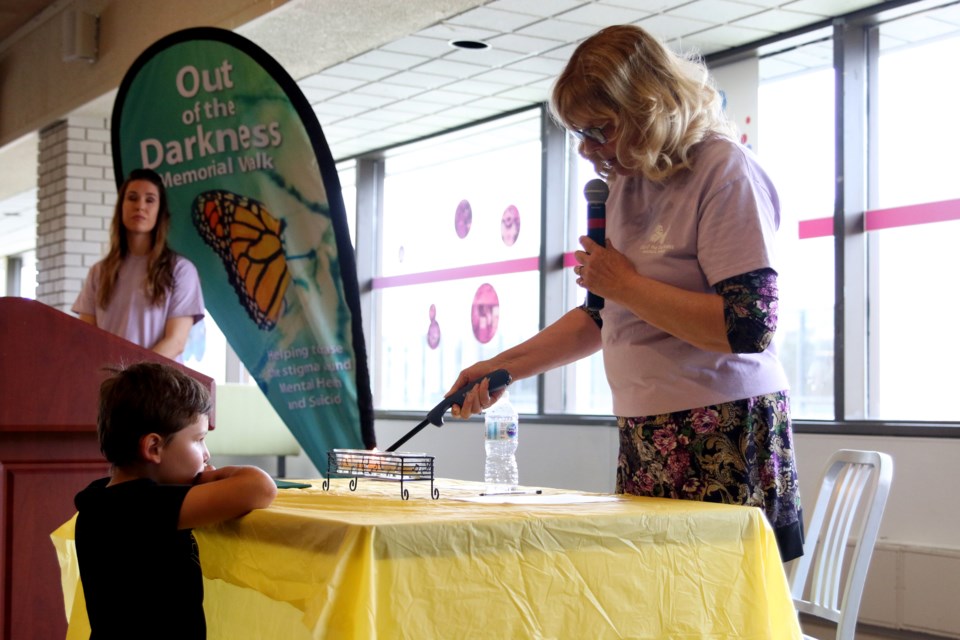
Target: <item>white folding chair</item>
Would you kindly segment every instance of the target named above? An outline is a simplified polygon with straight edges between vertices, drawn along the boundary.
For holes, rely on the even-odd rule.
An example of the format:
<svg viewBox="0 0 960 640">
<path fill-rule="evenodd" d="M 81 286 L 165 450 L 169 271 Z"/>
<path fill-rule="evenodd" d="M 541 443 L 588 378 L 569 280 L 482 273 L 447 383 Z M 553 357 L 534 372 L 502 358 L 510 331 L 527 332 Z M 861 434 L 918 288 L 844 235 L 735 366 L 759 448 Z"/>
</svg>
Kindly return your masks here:
<svg viewBox="0 0 960 640">
<path fill-rule="evenodd" d="M 798 611 L 837 624 L 836 640 L 853 640 L 865 579 L 877 537 L 880 523 L 892 480 L 893 460 L 888 454 L 872 451 L 838 450 L 828 461 L 804 544 L 804 555 L 792 563 L 789 580 L 793 599 Z M 852 543 L 854 548 L 846 563 L 848 546 Z M 845 573 L 846 579 L 841 592 L 841 579 Z"/>
</svg>

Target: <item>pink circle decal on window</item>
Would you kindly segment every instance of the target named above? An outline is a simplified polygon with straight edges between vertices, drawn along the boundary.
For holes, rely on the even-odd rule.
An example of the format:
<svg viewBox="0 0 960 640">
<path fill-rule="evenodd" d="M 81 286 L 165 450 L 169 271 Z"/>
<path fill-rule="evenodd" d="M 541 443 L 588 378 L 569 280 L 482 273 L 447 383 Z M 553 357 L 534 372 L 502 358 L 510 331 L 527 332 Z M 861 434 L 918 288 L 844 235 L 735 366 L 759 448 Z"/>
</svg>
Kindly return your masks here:
<svg viewBox="0 0 960 640">
<path fill-rule="evenodd" d="M 503 212 L 501 220 L 501 236 L 503 241 L 506 246 L 512 246 L 517 240 L 520 230 L 520 216 L 517 207 L 513 205 L 509 205 Z"/>
<path fill-rule="evenodd" d="M 499 318 L 499 301 L 496 291 L 490 284 L 485 283 L 480 286 L 475 294 L 471 311 L 471 317 L 473 333 L 478 341 L 483 344 L 488 343 L 496 334 Z"/>
<path fill-rule="evenodd" d="M 458 204 L 455 215 L 455 230 L 459 238 L 463 239 L 469 234 L 472 223 L 472 208 L 468 200 L 464 199 Z"/>
<path fill-rule="evenodd" d="M 440 342 L 440 327 L 436 319 L 436 308 L 434 304 L 431 304 L 429 310 L 430 323 L 428 328 L 427 337 L 427 344 L 432 350 L 437 348 Z"/>
</svg>

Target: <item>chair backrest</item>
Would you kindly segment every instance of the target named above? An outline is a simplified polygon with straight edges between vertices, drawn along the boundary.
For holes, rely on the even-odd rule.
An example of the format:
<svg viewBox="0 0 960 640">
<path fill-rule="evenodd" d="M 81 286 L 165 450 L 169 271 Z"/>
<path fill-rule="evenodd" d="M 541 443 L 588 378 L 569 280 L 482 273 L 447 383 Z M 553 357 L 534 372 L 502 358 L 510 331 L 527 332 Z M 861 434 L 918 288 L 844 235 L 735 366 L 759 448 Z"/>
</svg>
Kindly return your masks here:
<svg viewBox="0 0 960 640">
<path fill-rule="evenodd" d="M 796 610 L 837 623 L 837 640 L 853 640 L 865 580 L 892 480 L 893 462 L 889 455 L 881 452 L 848 450 L 844 449 L 833 454 L 827 464 L 804 544 L 804 555 L 793 562 L 789 579 Z M 855 545 L 845 568 L 844 561 L 851 541 Z M 841 580 L 845 571 L 846 579 L 841 592 Z"/>
</svg>

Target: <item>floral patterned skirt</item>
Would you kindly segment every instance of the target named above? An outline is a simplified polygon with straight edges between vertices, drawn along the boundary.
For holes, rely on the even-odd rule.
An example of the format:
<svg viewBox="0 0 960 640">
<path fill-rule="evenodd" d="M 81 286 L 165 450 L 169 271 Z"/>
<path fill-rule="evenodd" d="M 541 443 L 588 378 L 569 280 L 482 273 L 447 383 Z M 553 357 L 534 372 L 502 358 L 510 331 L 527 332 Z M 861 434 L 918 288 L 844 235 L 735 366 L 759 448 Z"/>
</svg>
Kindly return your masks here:
<svg viewBox="0 0 960 640">
<path fill-rule="evenodd" d="M 618 417 L 620 446 L 616 488 L 618 493 L 695 500 L 761 507 L 775 531 L 782 559 L 787 561 L 802 555 L 803 525 L 790 419 L 788 394 L 786 391 L 689 410 L 646 417 Z"/>
</svg>

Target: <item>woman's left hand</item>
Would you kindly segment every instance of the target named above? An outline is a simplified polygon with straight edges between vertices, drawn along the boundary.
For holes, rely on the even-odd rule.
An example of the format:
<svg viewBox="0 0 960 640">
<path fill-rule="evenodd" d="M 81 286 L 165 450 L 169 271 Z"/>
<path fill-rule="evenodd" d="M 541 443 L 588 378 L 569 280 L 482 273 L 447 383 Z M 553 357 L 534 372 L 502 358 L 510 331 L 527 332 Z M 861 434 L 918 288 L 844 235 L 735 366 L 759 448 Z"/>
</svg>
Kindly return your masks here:
<svg viewBox="0 0 960 640">
<path fill-rule="evenodd" d="M 635 268 L 628 258 L 617 250 L 608 238 L 604 247 L 587 236 L 581 236 L 579 240 L 584 250 L 575 251 L 575 257 L 579 264 L 574 270 L 577 277 L 577 284 L 593 293 L 606 299 L 617 300 L 622 289 L 629 277 L 637 273 Z"/>
</svg>

